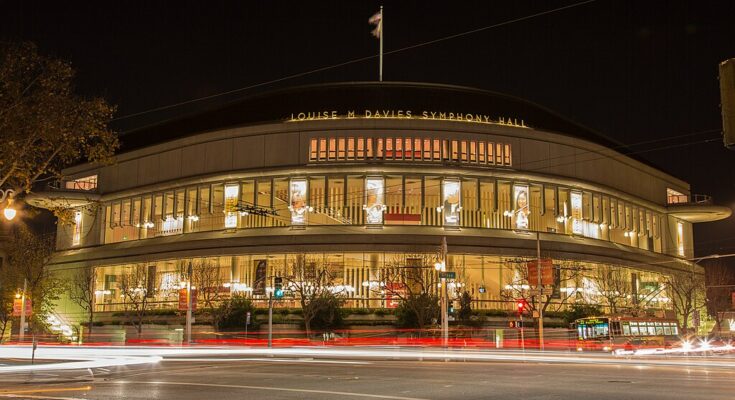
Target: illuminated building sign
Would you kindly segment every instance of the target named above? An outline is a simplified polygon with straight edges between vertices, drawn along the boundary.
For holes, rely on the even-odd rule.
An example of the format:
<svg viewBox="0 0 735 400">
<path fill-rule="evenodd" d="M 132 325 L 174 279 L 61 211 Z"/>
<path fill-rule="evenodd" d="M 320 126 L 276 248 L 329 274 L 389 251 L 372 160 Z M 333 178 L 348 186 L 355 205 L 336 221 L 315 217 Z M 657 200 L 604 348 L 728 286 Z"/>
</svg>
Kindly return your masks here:
<svg viewBox="0 0 735 400">
<path fill-rule="evenodd" d="M 307 193 L 307 181 L 304 179 L 294 179 L 290 181 L 289 190 L 289 209 L 291 213 L 291 221 L 292 225 L 306 225 L 306 214 L 308 210 L 308 207 L 306 203 Z"/>
<path fill-rule="evenodd" d="M 322 110 L 324 111 L 302 112 L 292 113 L 286 120 L 289 122 L 298 122 L 320 120 L 361 119 L 410 119 L 444 121 L 451 121 L 509 126 L 526 128 L 528 127 L 523 119 L 504 117 L 493 117 L 489 115 L 476 113 L 446 112 L 423 110 L 425 111 L 415 112 L 411 110 L 365 110 L 361 112 L 353 110 L 344 111 L 342 112 L 334 110 Z"/>
<path fill-rule="evenodd" d="M 570 196 L 571 204 L 572 229 L 572 233 L 582 235 L 584 229 L 583 225 L 582 214 L 582 194 L 578 192 L 571 192 Z"/>
<path fill-rule="evenodd" d="M 529 226 L 528 217 L 530 213 L 529 202 L 529 190 L 528 186 L 522 185 L 515 185 L 513 199 L 514 203 L 513 218 L 512 220 L 513 228 L 526 230 Z"/>
<path fill-rule="evenodd" d="M 442 190 L 443 188 L 443 204 L 441 207 L 444 214 L 444 226 L 459 226 L 461 206 L 461 192 L 460 190 L 461 186 L 459 180 L 448 180 L 443 181 Z"/>
<path fill-rule="evenodd" d="M 239 194 L 239 184 L 229 184 L 225 186 L 224 194 L 225 198 L 225 204 L 224 208 L 225 216 L 225 220 L 224 222 L 225 228 L 236 228 L 238 221 L 238 214 L 237 210 Z"/>
<path fill-rule="evenodd" d="M 383 215 L 386 208 L 384 201 L 384 181 L 382 177 L 367 177 L 365 181 L 365 202 L 364 207 L 366 214 L 366 223 L 369 225 L 379 225 L 383 224 Z"/>
</svg>

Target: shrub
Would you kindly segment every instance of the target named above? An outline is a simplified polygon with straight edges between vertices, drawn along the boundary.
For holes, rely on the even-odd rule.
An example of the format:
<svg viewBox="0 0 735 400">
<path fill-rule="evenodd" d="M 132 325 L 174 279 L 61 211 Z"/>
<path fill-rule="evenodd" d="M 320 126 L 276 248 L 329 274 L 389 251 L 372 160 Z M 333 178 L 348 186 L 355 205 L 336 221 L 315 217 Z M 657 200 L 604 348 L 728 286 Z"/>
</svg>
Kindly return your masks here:
<svg viewBox="0 0 735 400">
<path fill-rule="evenodd" d="M 256 311 L 251 301 L 245 297 L 236 295 L 229 299 L 222 302 L 222 303 L 213 317 L 215 325 L 218 329 L 244 328 L 246 325 L 247 313 L 251 312 L 251 319 L 249 328 L 253 330 L 257 328 L 257 323 L 253 317 Z"/>
<path fill-rule="evenodd" d="M 402 300 L 400 304 L 395 310 L 395 314 L 397 318 L 397 326 L 404 328 L 417 328 L 422 329 L 426 326 L 431 324 L 439 318 L 440 309 L 438 296 L 426 293 L 422 293 L 417 295 L 411 295 Z"/>
</svg>

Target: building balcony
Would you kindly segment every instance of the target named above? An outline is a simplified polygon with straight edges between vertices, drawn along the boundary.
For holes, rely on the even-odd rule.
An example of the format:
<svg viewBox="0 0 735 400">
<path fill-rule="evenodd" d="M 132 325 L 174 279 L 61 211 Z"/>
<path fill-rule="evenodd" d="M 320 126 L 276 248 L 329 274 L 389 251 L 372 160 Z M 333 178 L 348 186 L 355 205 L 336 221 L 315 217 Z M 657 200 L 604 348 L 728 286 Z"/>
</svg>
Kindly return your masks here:
<svg viewBox="0 0 735 400">
<path fill-rule="evenodd" d="M 677 218 L 691 223 L 712 222 L 728 218 L 733 213 L 729 207 L 714 205 L 711 196 L 699 194 L 693 194 L 690 196 L 683 195 L 673 196 L 668 196 L 667 214 Z"/>
</svg>

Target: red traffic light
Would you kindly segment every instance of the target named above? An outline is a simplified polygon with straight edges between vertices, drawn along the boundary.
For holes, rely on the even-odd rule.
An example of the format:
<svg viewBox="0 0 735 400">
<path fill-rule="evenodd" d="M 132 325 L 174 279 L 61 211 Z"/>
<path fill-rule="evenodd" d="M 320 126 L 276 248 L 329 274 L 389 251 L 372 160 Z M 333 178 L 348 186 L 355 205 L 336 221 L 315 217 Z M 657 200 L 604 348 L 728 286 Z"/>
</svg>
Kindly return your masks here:
<svg viewBox="0 0 735 400">
<path fill-rule="evenodd" d="M 520 300 L 516 300 L 516 304 L 518 313 L 523 313 L 527 308 L 527 302 L 523 299 L 518 299 Z"/>
</svg>

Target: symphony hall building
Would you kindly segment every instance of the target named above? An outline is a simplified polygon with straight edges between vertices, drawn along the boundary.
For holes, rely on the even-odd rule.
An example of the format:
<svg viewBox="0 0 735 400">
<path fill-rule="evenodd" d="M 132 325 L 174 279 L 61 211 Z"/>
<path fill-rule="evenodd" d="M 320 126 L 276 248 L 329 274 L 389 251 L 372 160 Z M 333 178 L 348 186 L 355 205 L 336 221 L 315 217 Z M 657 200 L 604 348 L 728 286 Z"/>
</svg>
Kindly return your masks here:
<svg viewBox="0 0 735 400">
<path fill-rule="evenodd" d="M 57 249 L 50 268 L 65 275 L 85 266 L 96 268 L 96 311 L 119 311 L 125 307 L 120 285 L 126 272 L 142 266 L 146 271 L 145 286 L 154 308 L 177 308 L 179 288 L 186 279 L 187 264 L 217 266 L 216 287 L 198 289 L 219 292 L 223 298 L 236 293 L 262 300 L 273 276 L 288 276 L 298 262 L 326 264 L 349 307 L 389 308 L 397 305 L 385 289 L 390 271 L 400 268 L 418 268 L 432 276 L 443 237 L 448 245 L 446 269 L 456 272 L 453 295 L 468 291 L 477 309 L 511 309 L 513 298 L 532 287 L 522 266 L 537 258 L 537 243 L 543 258 L 553 263 L 553 287 L 548 293 L 560 307 L 579 301 L 603 304 L 611 274 L 624 277 L 629 304 L 651 309 L 671 309 L 664 278 L 674 272 L 694 269 L 692 224 L 728 218 L 731 210 L 713 205 L 707 197 L 691 195 L 689 184 L 635 158 L 617 142 L 523 99 L 483 90 L 437 84 L 358 82 L 297 87 L 254 96 L 199 114 L 131 132 L 121 137 L 122 147 L 113 165 L 80 164 L 65 170 L 66 179 L 58 187 L 34 194 L 29 203 L 49 207 L 63 205 L 73 210 L 73 221 L 58 226 Z M 79 313 L 69 301 L 61 301 L 57 312 L 70 318 Z M 295 306 L 288 294 L 280 306 Z"/>
</svg>

